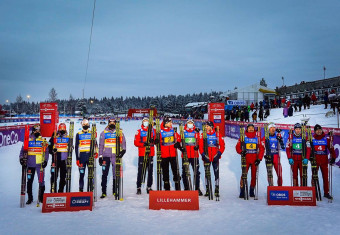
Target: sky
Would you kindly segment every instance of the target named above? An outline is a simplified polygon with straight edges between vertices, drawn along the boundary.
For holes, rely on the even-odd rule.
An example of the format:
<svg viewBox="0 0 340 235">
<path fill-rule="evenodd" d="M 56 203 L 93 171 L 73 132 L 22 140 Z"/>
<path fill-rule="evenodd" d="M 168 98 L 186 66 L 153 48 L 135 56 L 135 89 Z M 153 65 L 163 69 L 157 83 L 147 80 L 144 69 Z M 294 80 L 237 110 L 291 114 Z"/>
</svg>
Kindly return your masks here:
<svg viewBox="0 0 340 235">
<path fill-rule="evenodd" d="M 0 104 L 4 104 L 6 99 L 14 102 L 19 93 L 25 98 L 28 93 L 32 102 L 45 101 L 51 88 L 55 88 L 60 99 L 68 99 L 71 93 L 74 98 L 81 98 L 83 87 L 85 97 L 155 96 L 173 94 L 183 94 L 216 91 L 223 92 L 257 83 L 264 77 L 270 89 L 283 84 L 282 76 L 286 85 L 293 85 L 298 82 L 315 80 L 324 78 L 323 66 L 326 66 L 326 77 L 335 77 L 340 75 L 340 0 L 316 0 L 302 1 L 290 0 L 280 1 L 252 0 L 224 1 L 210 0 L 97 0 L 96 5 L 88 70 L 85 84 L 85 78 L 94 0 L 71 1 L 63 0 L 1 0 L 0 8 Z"/>
</svg>

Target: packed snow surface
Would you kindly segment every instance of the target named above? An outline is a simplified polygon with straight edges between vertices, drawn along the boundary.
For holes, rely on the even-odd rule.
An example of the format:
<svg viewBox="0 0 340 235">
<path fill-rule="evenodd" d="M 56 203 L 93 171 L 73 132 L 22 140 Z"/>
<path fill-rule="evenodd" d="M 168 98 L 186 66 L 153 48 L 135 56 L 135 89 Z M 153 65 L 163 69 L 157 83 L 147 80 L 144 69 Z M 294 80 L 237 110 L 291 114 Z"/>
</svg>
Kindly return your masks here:
<svg viewBox="0 0 340 235">
<path fill-rule="evenodd" d="M 135 131 L 140 127 L 140 121 L 122 121 L 121 125 L 127 141 L 127 152 L 124 158 L 124 201 L 115 201 L 113 195 L 109 194 L 107 198 L 103 199 L 98 198 L 93 211 L 41 213 L 41 207 L 37 208 L 34 203 L 24 208 L 19 208 L 19 202 L 21 175 L 21 168 L 18 157 L 22 143 L 0 148 L 0 161 L 2 168 L 0 172 L 0 234 L 105 234 L 238 234 L 338 234 L 340 227 L 339 222 L 340 212 L 340 169 L 333 167 L 333 192 L 334 198 L 333 203 L 328 203 L 326 199 L 317 203 L 317 207 L 268 206 L 266 200 L 267 175 L 264 162 L 260 163 L 259 178 L 259 200 L 255 201 L 251 198 L 248 202 L 238 198 L 239 192 L 239 182 L 241 174 L 240 157 L 235 150 L 237 140 L 225 137 L 226 149 L 220 161 L 220 202 L 210 201 L 204 197 L 199 198 L 200 207 L 199 211 L 176 211 L 164 210 L 156 211 L 148 209 L 149 201 L 144 187 L 141 195 L 136 195 L 137 155 L 137 149 L 133 143 Z M 296 114 L 310 114 L 310 125 L 318 123 L 335 127 L 337 117 L 325 118 L 326 110 L 321 106 L 311 106 L 311 109 Z M 283 123 L 296 123 L 301 116 L 282 118 L 282 109 L 273 110 L 267 121 Z M 290 170 L 286 155 L 283 151 L 280 159 L 283 166 L 283 185 L 290 186 Z M 72 191 L 77 191 L 79 172 L 73 160 L 72 177 Z M 46 192 L 50 191 L 50 161 L 46 170 Z M 97 177 L 98 196 L 100 196 L 101 171 L 98 164 Z M 37 177 L 35 177 L 33 192 L 36 201 L 38 188 Z M 201 165 L 201 187 L 204 194 L 204 172 Z M 98 132 L 102 131 L 105 126 L 97 122 Z M 80 130 L 80 124 L 76 122 L 75 130 Z M 112 191 L 111 183 L 108 183 L 108 192 Z M 112 182 L 112 173 L 110 172 L 108 182 Z M 309 185 L 311 175 L 309 166 Z M 276 176 L 273 180 L 276 184 Z M 154 190 L 156 183 L 154 179 Z M 322 189 L 322 180 L 320 182 Z"/>
</svg>

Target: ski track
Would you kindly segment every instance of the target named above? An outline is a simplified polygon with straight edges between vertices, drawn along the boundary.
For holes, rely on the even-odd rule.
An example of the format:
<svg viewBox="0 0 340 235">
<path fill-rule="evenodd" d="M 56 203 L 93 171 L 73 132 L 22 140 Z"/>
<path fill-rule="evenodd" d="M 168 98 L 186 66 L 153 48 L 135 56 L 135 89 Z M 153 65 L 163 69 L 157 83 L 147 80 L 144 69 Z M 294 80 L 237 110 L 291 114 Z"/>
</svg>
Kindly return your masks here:
<svg viewBox="0 0 340 235">
<path fill-rule="evenodd" d="M 18 160 L 18 156 L 22 143 L 0 148 L 0 161 L 4 167 L 0 172 L 0 208 L 1 212 L 0 223 L 0 234 L 21 234 L 34 231 L 35 234 L 84 234 L 109 232 L 113 234 L 213 234 L 286 234 L 290 233 L 299 234 L 337 234 L 340 228 L 338 223 L 340 206 L 338 198 L 340 194 L 339 169 L 333 167 L 333 193 L 335 200 L 331 204 L 324 199 L 314 207 L 267 206 L 266 199 L 267 176 L 264 161 L 260 163 L 259 176 L 259 201 L 251 199 L 247 201 L 238 198 L 241 172 L 240 157 L 235 151 L 236 139 L 225 138 L 226 149 L 220 162 L 220 202 L 210 201 L 204 197 L 200 197 L 200 211 L 176 211 L 166 210 L 154 211 L 148 209 L 148 196 L 142 187 L 142 195 L 136 196 L 137 154 L 137 149 L 133 143 L 135 131 L 140 127 L 140 121 L 122 121 L 121 126 L 126 137 L 127 145 L 127 152 L 123 159 L 124 165 L 124 201 L 115 201 L 112 195 L 112 171 L 110 170 L 108 181 L 108 197 L 104 199 L 99 198 L 92 211 L 41 213 L 41 208 L 37 208 L 34 203 L 24 208 L 19 208 L 19 202 L 21 175 L 21 167 Z M 336 117 L 325 119 L 323 106 L 311 106 L 311 110 L 301 110 L 305 114 L 320 114 L 311 116 L 310 125 L 318 123 L 335 127 Z M 298 122 L 302 116 L 287 118 L 282 118 L 282 109 L 271 110 L 271 116 L 265 121 L 273 121 L 287 124 Z M 281 161 L 283 168 L 283 185 L 290 185 L 290 168 L 284 152 L 281 153 Z M 72 191 L 77 191 L 79 174 L 75 162 L 73 153 L 72 184 Z M 97 177 L 98 197 L 101 193 L 101 169 L 97 163 Z M 50 160 L 46 170 L 46 193 L 50 190 Z M 204 170 L 200 161 L 201 183 L 201 190 L 205 193 L 204 180 Z M 34 200 L 37 200 L 37 177 L 35 177 L 33 188 Z M 98 136 L 105 126 L 98 124 Z M 311 169 L 309 165 L 308 182 L 310 186 Z M 75 132 L 79 131 L 80 124 L 76 121 Z M 154 163 L 154 190 L 155 186 L 156 166 Z M 319 173 L 321 190 L 323 184 Z M 274 185 L 278 182 L 274 174 Z M 250 181 L 250 172 L 247 179 Z M 87 178 L 86 173 L 85 186 Z"/>
</svg>

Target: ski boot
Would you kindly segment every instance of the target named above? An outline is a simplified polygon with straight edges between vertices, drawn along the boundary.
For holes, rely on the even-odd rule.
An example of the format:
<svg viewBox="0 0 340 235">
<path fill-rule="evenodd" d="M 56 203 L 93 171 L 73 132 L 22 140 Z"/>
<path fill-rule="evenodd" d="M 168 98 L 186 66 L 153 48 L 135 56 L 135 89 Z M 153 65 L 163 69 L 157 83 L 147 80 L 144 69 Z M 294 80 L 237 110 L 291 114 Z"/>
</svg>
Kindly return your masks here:
<svg viewBox="0 0 340 235">
<path fill-rule="evenodd" d="M 152 188 L 151 187 L 147 187 L 146 191 L 148 195 L 151 190 L 152 192 Z"/>
<path fill-rule="evenodd" d="M 33 201 L 33 197 L 34 196 L 30 195 L 29 194 L 28 199 L 26 203 L 26 205 L 30 205 Z"/>
<path fill-rule="evenodd" d="M 79 188 L 79 192 L 83 192 L 83 188 Z"/>
<path fill-rule="evenodd" d="M 249 197 L 250 196 L 251 197 L 255 197 L 254 188 L 255 187 L 250 187 Z"/>
<path fill-rule="evenodd" d="M 176 181 L 178 182 L 175 182 L 175 189 L 176 191 L 180 191 L 181 190 L 180 187 L 180 181 Z"/>
<path fill-rule="evenodd" d="M 220 198 L 219 191 L 219 186 L 215 186 L 215 195 L 216 201 L 219 201 L 219 196 Z"/>
<path fill-rule="evenodd" d="M 240 193 L 239 198 L 244 198 L 245 196 L 245 191 L 244 187 L 240 187 Z"/>
<path fill-rule="evenodd" d="M 328 199 L 333 200 L 333 197 L 328 193 L 323 195 L 325 196 L 324 197 Z"/>
<path fill-rule="evenodd" d="M 201 190 L 199 189 L 201 188 L 198 188 L 198 192 L 199 196 L 202 196 L 203 194 Z"/>
<path fill-rule="evenodd" d="M 170 189 L 170 183 L 167 181 L 165 181 L 164 184 L 164 190 L 169 191 Z"/>
<path fill-rule="evenodd" d="M 141 193 L 141 188 L 139 188 L 141 187 L 137 188 L 137 193 L 135 194 L 140 195 Z"/>
<path fill-rule="evenodd" d="M 101 193 L 103 194 L 99 197 L 102 199 L 106 197 L 107 196 L 106 193 Z"/>
</svg>

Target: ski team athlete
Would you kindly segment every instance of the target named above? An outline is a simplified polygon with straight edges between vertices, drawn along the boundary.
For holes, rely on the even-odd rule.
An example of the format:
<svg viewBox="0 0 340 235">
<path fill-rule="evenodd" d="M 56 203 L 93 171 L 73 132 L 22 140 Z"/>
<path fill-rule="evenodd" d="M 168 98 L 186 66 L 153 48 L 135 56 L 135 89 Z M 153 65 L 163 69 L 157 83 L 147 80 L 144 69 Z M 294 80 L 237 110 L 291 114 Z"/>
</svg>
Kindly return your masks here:
<svg viewBox="0 0 340 235">
<path fill-rule="evenodd" d="M 180 179 L 179 170 L 177 166 L 176 158 L 177 150 L 176 148 L 180 148 L 180 138 L 179 134 L 175 133 L 172 125 L 172 121 L 169 116 L 165 116 L 161 125 L 160 137 L 162 164 L 161 162 L 163 176 L 164 186 L 164 190 L 170 190 L 169 171 L 169 165 L 170 163 L 173 175 L 173 179 L 175 183 L 175 190 L 180 190 Z"/>
<path fill-rule="evenodd" d="M 199 156 L 198 152 L 199 148 L 199 139 L 200 141 L 199 131 L 195 126 L 193 118 L 189 117 L 184 127 L 184 135 L 186 146 L 186 151 L 189 162 L 192 167 L 194 173 L 196 169 L 196 182 L 194 182 L 195 186 L 195 190 L 198 190 L 199 195 L 202 196 L 203 195 L 200 189 L 200 181 L 199 160 Z M 189 186 L 187 180 L 185 168 L 183 164 L 183 154 L 182 157 L 182 177 L 185 191 L 189 189 Z M 181 139 L 180 137 L 180 141 L 182 141 Z"/>
<path fill-rule="evenodd" d="M 57 160 L 55 172 L 51 172 L 51 186 L 54 179 L 54 177 L 58 177 L 60 171 L 60 178 L 58 191 L 54 191 L 60 193 L 64 191 L 64 189 L 66 182 L 66 160 L 68 155 L 68 151 L 69 137 L 67 133 L 66 127 L 65 123 L 60 123 L 58 127 L 58 130 L 56 134 L 56 144 L 54 147 L 54 138 L 53 134 L 49 141 L 49 152 L 52 156 L 52 164 L 55 164 L 53 155 L 57 153 Z M 54 188 L 57 188 L 56 184 Z M 51 188 L 51 193 L 52 191 L 52 186 Z"/>
<path fill-rule="evenodd" d="M 285 150 L 285 146 L 280 133 L 278 133 L 276 127 L 274 123 L 270 123 L 268 126 L 269 135 L 269 139 L 270 153 L 266 153 L 272 156 L 272 163 L 276 172 L 278 180 L 277 182 L 278 186 L 282 186 L 282 168 L 280 156 L 279 151 L 280 151 L 279 147 L 280 145 L 281 150 Z M 265 142 L 265 138 L 264 136 L 262 140 L 264 144 Z M 266 151 L 268 151 L 267 148 Z"/>
<path fill-rule="evenodd" d="M 100 198 L 105 198 L 107 195 L 107 178 L 110 167 L 112 164 L 113 180 L 113 192 L 115 192 L 115 176 L 116 154 L 116 119 L 111 117 L 108 121 L 108 125 L 100 135 L 99 146 L 99 164 L 102 168 L 102 180 L 101 184 L 102 190 L 102 194 Z M 125 136 L 121 132 L 120 143 L 121 149 L 120 154 L 116 157 L 122 158 L 126 152 L 126 143 Z"/>
<path fill-rule="evenodd" d="M 287 142 L 286 149 L 286 153 L 293 172 L 293 186 L 298 186 L 298 170 L 300 173 L 300 184 L 302 187 L 302 166 L 308 164 L 308 160 L 310 155 L 310 144 L 306 139 L 306 155 L 304 160 L 302 160 L 302 131 L 302 127 L 300 123 L 296 123 L 294 126 L 294 131 L 292 137 L 293 138 L 289 137 Z"/>
<path fill-rule="evenodd" d="M 244 138 L 246 148 L 245 151 L 246 151 L 245 155 L 246 159 L 246 171 L 247 173 L 251 164 L 251 180 L 249 194 L 250 197 L 255 197 L 254 188 L 255 190 L 256 182 L 256 176 L 257 168 L 261 161 L 263 157 L 264 153 L 264 143 L 258 139 L 257 133 L 253 124 L 249 123 L 251 124 L 248 124 L 245 132 L 245 140 Z M 244 186 L 242 182 L 242 177 L 241 175 L 240 188 L 240 193 L 239 198 L 244 198 L 245 193 L 245 189 Z M 236 150 L 238 154 L 243 154 L 240 139 L 239 139 L 236 146 Z"/>
<path fill-rule="evenodd" d="M 214 127 L 214 125 L 212 121 L 208 121 L 206 124 L 206 128 L 208 147 L 208 156 L 205 155 L 204 150 L 203 136 L 200 137 L 199 149 L 202 157 L 203 162 L 208 163 L 212 163 L 215 179 L 215 194 L 218 198 L 219 196 L 219 160 L 225 149 L 225 143 L 223 139 L 220 134 L 215 132 Z M 205 196 L 209 196 L 209 191 L 208 184 L 206 184 L 206 192 Z"/>
<path fill-rule="evenodd" d="M 137 194 L 141 194 L 142 172 L 143 164 L 144 160 L 145 150 L 148 144 L 147 141 L 147 135 L 148 131 L 149 119 L 148 117 L 144 117 L 142 121 L 142 124 L 140 129 L 138 129 L 135 135 L 134 141 L 134 145 L 139 148 L 138 149 L 138 163 L 137 184 Z M 149 158 L 147 159 L 147 163 L 146 163 L 148 167 L 146 169 L 148 173 L 147 184 L 147 192 L 148 194 L 151 189 L 152 191 L 153 177 L 153 158 L 155 154 L 154 145 L 159 143 L 154 129 L 152 128 L 151 134 L 150 145 L 150 149 Z"/>
<path fill-rule="evenodd" d="M 45 151 L 44 162 L 42 154 L 43 152 L 43 147 L 42 145 L 44 140 L 41 136 L 40 131 L 40 124 L 35 124 L 32 129 L 29 139 L 28 147 L 27 166 L 27 189 L 28 199 L 26 204 L 31 204 L 33 201 L 32 184 L 33 184 L 35 172 L 37 172 L 39 183 L 39 189 L 40 194 L 38 195 L 38 199 L 42 204 L 43 200 L 43 196 L 45 189 L 45 183 L 44 179 L 45 175 L 43 175 L 43 179 L 40 179 L 40 171 L 41 165 L 44 169 L 46 167 L 49 157 L 49 152 Z M 23 153 L 23 146 L 19 156 L 20 164 L 22 165 L 24 164 Z"/>
<path fill-rule="evenodd" d="M 81 123 L 82 127 L 82 130 L 76 134 L 75 149 L 76 159 L 76 163 L 79 169 L 80 176 L 79 179 L 79 192 L 83 192 L 84 183 L 85 169 L 89 162 L 90 153 L 91 135 L 91 131 L 89 130 L 90 126 L 89 122 L 87 119 L 83 119 Z M 95 154 L 95 158 L 99 157 Z"/>
<path fill-rule="evenodd" d="M 320 167 L 323 179 L 324 197 L 329 198 L 327 199 L 332 199 L 332 197 L 329 193 L 329 189 L 328 168 L 328 158 L 327 149 L 329 150 L 331 158 L 330 163 L 332 166 L 335 162 L 336 156 L 334 148 L 331 143 L 330 138 L 331 137 L 326 137 L 324 132 L 323 131 L 321 126 L 317 124 L 317 125 L 314 126 L 314 131 L 313 140 L 314 152 L 316 160 L 317 168 L 317 173 Z"/>
</svg>

